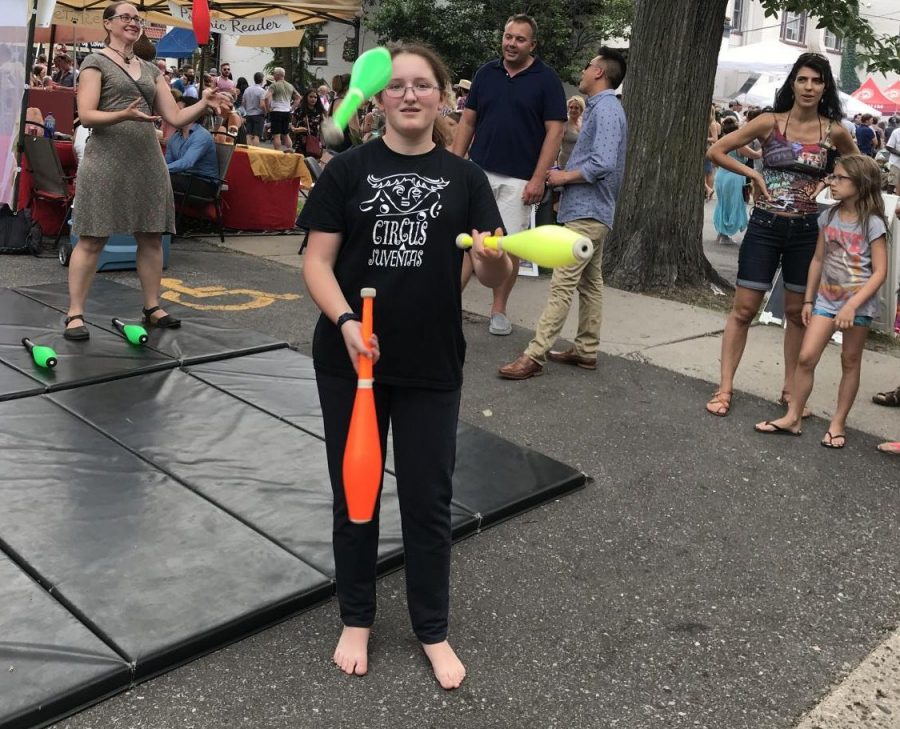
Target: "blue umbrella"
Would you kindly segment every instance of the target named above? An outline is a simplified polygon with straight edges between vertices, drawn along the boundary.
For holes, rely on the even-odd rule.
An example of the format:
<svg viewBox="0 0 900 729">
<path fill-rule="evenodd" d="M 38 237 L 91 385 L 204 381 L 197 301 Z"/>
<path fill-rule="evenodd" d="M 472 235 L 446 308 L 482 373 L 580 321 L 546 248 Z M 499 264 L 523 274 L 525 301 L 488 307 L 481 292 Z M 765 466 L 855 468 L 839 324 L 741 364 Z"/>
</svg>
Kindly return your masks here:
<svg viewBox="0 0 900 729">
<path fill-rule="evenodd" d="M 193 30 L 175 27 L 159 40 L 156 46 L 156 52 L 158 57 L 163 58 L 186 58 L 191 56 L 198 47 L 196 39 Z"/>
</svg>

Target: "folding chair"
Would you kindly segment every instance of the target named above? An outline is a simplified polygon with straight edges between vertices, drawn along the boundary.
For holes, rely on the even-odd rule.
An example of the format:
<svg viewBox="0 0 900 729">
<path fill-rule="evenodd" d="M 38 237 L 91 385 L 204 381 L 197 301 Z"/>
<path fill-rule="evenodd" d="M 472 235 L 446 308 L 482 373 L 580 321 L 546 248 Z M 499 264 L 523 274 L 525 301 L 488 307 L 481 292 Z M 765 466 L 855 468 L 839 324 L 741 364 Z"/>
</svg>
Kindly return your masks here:
<svg viewBox="0 0 900 729">
<path fill-rule="evenodd" d="M 174 190 L 175 201 L 178 214 L 176 221 L 176 228 L 181 229 L 185 208 L 197 204 L 207 205 L 212 203 L 215 208 L 217 224 L 221 242 L 224 242 L 224 233 L 222 221 L 221 198 L 223 191 L 228 189 L 225 179 L 235 148 L 233 144 L 215 143 L 218 165 L 219 178 L 215 180 L 189 173 L 178 173 L 190 179 L 186 190 Z M 217 187 L 214 195 L 209 195 L 205 185 L 197 184 L 195 189 L 194 182 L 201 183 L 213 182 Z"/>
<path fill-rule="evenodd" d="M 314 183 L 318 180 L 322 173 L 321 163 L 313 157 L 305 156 L 305 162 L 310 172 Z"/>
<path fill-rule="evenodd" d="M 322 169 L 318 160 L 313 157 L 306 156 L 305 161 L 306 165 L 311 175 L 314 184 L 318 180 L 322 173 Z M 298 255 L 302 255 L 308 243 L 309 232 L 307 229 L 298 251 Z M 308 196 L 304 194 L 305 199 Z"/>
<path fill-rule="evenodd" d="M 55 237 L 54 246 L 58 247 L 62 233 L 69 221 L 75 194 L 74 187 L 75 176 L 66 176 L 52 139 L 39 136 L 24 135 L 25 155 L 33 181 L 32 188 L 33 198 L 58 204 L 64 207 L 64 213 L 60 227 Z"/>
</svg>

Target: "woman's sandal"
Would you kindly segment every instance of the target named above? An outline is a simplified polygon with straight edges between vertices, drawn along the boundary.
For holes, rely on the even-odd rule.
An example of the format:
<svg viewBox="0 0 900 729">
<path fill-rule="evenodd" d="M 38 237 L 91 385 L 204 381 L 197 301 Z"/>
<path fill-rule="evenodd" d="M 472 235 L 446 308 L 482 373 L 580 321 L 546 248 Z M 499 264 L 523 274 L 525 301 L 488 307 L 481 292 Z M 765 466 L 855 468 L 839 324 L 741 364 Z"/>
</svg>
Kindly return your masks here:
<svg viewBox="0 0 900 729">
<path fill-rule="evenodd" d="M 67 316 L 64 321 L 67 328 L 64 331 L 63 335 L 65 339 L 72 341 L 82 341 L 90 339 L 90 332 L 84 324 L 76 327 L 68 328 L 69 323 L 73 321 L 80 320 L 84 323 L 84 318 L 83 314 L 75 314 L 77 315 Z"/>
<path fill-rule="evenodd" d="M 755 432 L 768 435 L 779 435 L 802 436 L 802 430 L 795 431 L 779 426 L 772 421 L 765 421 L 762 423 L 754 426 Z"/>
<path fill-rule="evenodd" d="M 873 403 L 884 406 L 891 407 L 896 407 L 900 406 L 900 387 L 899 387 L 892 391 L 878 393 L 872 397 Z"/>
<path fill-rule="evenodd" d="M 896 455 L 900 455 L 900 441 L 890 441 L 879 444 L 876 449 L 881 452 Z"/>
<path fill-rule="evenodd" d="M 841 449 L 845 447 L 846 443 L 846 435 L 843 433 L 832 433 L 828 431 L 820 442 L 820 444 L 824 447 L 832 449 Z M 841 438 L 841 443 L 837 444 L 833 441 L 838 438 Z"/>
<path fill-rule="evenodd" d="M 149 309 L 142 309 L 143 315 L 143 320 L 145 327 L 172 328 L 179 328 L 182 321 L 169 314 L 165 315 L 156 319 L 152 319 L 152 314 L 160 310 L 161 306 L 156 306 Z"/>
<path fill-rule="evenodd" d="M 790 405 L 790 402 L 785 398 L 786 392 L 782 391 L 781 395 L 778 400 L 777 399 L 775 403 L 787 409 Z M 806 419 L 812 416 L 812 411 L 807 407 L 805 407 L 801 416 L 802 419 Z"/>
<path fill-rule="evenodd" d="M 731 407 L 732 391 L 719 391 L 713 393 L 712 398 L 707 402 L 706 407 L 707 412 L 718 417 L 724 417 L 729 414 Z"/>
</svg>

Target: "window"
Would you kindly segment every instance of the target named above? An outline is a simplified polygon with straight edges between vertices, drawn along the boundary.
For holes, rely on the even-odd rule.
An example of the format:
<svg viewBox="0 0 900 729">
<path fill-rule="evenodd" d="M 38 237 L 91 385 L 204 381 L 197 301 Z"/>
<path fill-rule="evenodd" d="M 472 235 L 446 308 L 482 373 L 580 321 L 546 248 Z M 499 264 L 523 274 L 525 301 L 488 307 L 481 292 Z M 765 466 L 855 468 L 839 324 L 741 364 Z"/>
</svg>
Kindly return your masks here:
<svg viewBox="0 0 900 729">
<path fill-rule="evenodd" d="M 310 63 L 320 65 L 324 65 L 328 63 L 328 56 L 327 52 L 328 48 L 328 35 L 319 35 L 314 38 Z"/>
<path fill-rule="evenodd" d="M 800 44 L 805 44 L 806 26 L 807 17 L 805 12 L 791 12 L 785 11 L 782 16 L 781 35 L 781 39 L 788 42 Z"/>
<path fill-rule="evenodd" d="M 840 52 L 842 51 L 842 37 L 826 29 L 824 35 L 824 40 L 826 49 L 831 51 Z"/>
<path fill-rule="evenodd" d="M 731 31 L 739 33 L 744 29 L 744 21 L 745 5 L 744 0 L 734 0 L 731 21 Z"/>
</svg>

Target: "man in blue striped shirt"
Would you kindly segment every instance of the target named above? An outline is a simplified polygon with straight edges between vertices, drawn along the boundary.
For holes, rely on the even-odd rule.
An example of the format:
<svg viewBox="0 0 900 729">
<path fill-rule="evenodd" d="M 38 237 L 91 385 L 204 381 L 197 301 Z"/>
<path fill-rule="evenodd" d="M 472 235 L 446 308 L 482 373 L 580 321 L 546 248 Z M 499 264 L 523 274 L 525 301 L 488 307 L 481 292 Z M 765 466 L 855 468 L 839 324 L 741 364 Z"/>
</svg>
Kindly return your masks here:
<svg viewBox="0 0 900 729">
<path fill-rule="evenodd" d="M 550 170 L 547 176 L 548 186 L 563 188 L 558 215 L 559 222 L 592 240 L 595 250 L 591 258 L 575 265 L 554 270 L 548 302 L 538 322 L 534 338 L 520 357 L 500 368 L 499 375 L 505 379 L 521 380 L 542 374 L 546 360 L 592 369 L 596 368 L 602 312 L 602 264 L 603 244 L 613 224 L 616 200 L 624 175 L 627 129 L 624 112 L 615 94 L 625 75 L 626 64 L 622 54 L 603 46 L 582 72 L 578 90 L 588 96 L 581 129 L 565 170 Z M 573 348 L 560 351 L 551 349 L 565 322 L 575 290 L 579 292 L 579 312 L 578 331 Z"/>
</svg>

